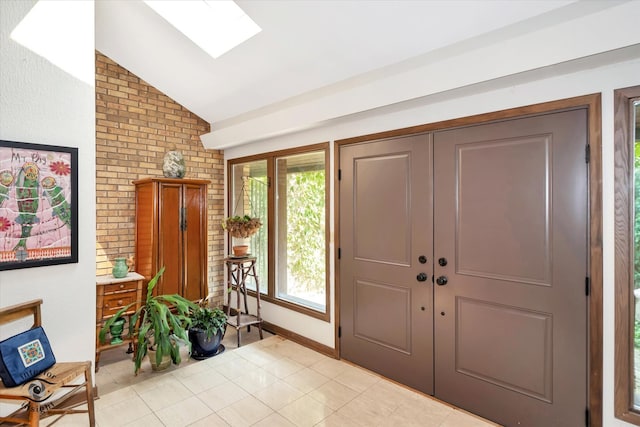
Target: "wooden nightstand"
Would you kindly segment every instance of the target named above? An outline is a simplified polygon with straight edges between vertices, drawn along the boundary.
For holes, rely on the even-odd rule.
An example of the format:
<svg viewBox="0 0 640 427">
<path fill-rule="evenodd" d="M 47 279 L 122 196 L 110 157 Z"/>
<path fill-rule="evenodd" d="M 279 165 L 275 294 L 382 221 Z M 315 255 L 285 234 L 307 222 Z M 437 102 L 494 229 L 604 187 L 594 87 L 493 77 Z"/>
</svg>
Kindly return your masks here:
<svg viewBox="0 0 640 427">
<path fill-rule="evenodd" d="M 130 316 L 140 305 L 142 300 L 143 275 L 133 272 L 129 272 L 125 278 L 115 278 L 111 275 L 97 276 L 96 279 L 97 292 L 96 311 L 96 345 L 95 368 L 96 372 L 98 371 L 100 354 L 102 351 L 120 347 L 124 345 L 129 345 L 129 349 L 133 351 L 133 340 L 128 335 L 128 323 L 123 334 L 123 342 L 119 344 L 113 344 L 107 343 L 103 344 L 99 342 L 99 332 L 105 321 L 111 317 L 121 308 L 133 302 L 138 302 L 125 313 Z"/>
</svg>

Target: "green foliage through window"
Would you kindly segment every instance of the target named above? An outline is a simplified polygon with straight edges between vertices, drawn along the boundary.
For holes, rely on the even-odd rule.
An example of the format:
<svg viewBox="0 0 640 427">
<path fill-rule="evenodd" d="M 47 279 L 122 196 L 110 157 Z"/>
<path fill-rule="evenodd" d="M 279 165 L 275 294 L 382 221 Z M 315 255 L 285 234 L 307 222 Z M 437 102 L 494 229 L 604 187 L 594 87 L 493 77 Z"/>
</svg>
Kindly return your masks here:
<svg viewBox="0 0 640 427">
<path fill-rule="evenodd" d="M 328 321 L 327 303 L 328 279 L 326 268 L 327 260 L 327 205 L 326 201 L 327 187 L 327 160 L 328 143 L 311 146 L 306 149 L 285 150 L 231 162 L 230 174 L 229 215 L 246 215 L 259 218 L 263 226 L 249 238 L 249 252 L 257 259 L 256 266 L 261 292 L 269 303 L 275 303 Z M 247 287 L 255 291 L 255 283 L 250 276 L 247 280 Z"/>
<path fill-rule="evenodd" d="M 637 140 L 634 146 L 634 228 L 634 288 L 636 289 L 640 288 L 640 140 Z"/>
<path fill-rule="evenodd" d="M 634 214 L 633 227 L 634 249 L 634 290 L 640 288 L 640 140 L 636 140 L 634 146 Z M 634 323 L 634 346 L 640 349 L 640 322 L 636 319 Z M 638 303 L 634 297 L 634 317 L 637 310 Z"/>
<path fill-rule="evenodd" d="M 324 170 L 318 170 L 287 174 L 287 265 L 289 273 L 295 281 L 304 291 L 324 294 L 325 277 L 325 175 Z"/>
</svg>

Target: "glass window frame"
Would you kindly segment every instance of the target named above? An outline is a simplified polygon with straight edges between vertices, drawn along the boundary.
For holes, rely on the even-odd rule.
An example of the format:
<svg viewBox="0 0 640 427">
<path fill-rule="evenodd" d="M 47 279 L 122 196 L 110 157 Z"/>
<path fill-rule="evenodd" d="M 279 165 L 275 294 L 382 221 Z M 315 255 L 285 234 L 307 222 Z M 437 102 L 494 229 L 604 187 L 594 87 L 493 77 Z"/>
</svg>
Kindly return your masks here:
<svg viewBox="0 0 640 427">
<path fill-rule="evenodd" d="M 329 281 L 330 255 L 329 251 L 330 245 L 330 207 L 329 203 L 330 189 L 330 171 L 329 142 L 247 156 L 227 160 L 227 176 L 229 180 L 232 175 L 234 165 L 260 160 L 267 160 L 268 194 L 267 198 L 268 222 L 262 226 L 267 226 L 268 252 L 268 269 L 266 294 L 263 290 L 265 285 L 261 276 L 261 300 L 328 322 L 330 321 L 330 285 Z M 277 297 L 277 287 L 275 282 L 276 262 L 275 246 L 276 242 L 276 227 L 275 190 L 276 182 L 275 175 L 277 159 L 288 156 L 308 153 L 316 151 L 323 151 L 325 160 L 325 311 L 323 312 L 314 309 L 294 302 L 281 299 Z M 234 202 L 231 198 L 232 191 L 227 185 L 227 202 L 228 212 L 232 211 Z M 255 297 L 255 291 L 248 290 L 248 294 Z M 231 238 L 227 235 L 227 243 L 231 245 Z"/>
<path fill-rule="evenodd" d="M 614 90 L 614 147 L 615 169 L 615 319 L 615 368 L 614 411 L 617 418 L 636 425 L 640 425 L 640 408 L 634 408 L 634 333 L 635 303 L 633 291 L 634 285 L 633 271 L 634 267 L 634 232 L 633 228 L 634 210 L 634 150 L 635 118 L 634 103 L 640 101 L 640 86 Z"/>
<path fill-rule="evenodd" d="M 263 224 L 270 216 L 268 209 L 268 191 L 269 181 L 267 171 L 268 162 L 264 159 L 256 159 L 240 163 L 237 163 L 230 167 L 227 177 L 227 185 L 229 197 L 229 208 L 227 216 L 232 216 L 249 214 L 258 216 Z M 237 239 L 228 235 L 228 247 L 232 249 L 232 244 L 236 244 L 236 242 L 248 243 L 250 247 L 250 251 L 252 255 L 257 257 L 256 267 L 260 278 L 268 274 L 269 270 L 265 260 L 260 255 L 266 252 L 268 257 L 268 247 L 260 248 L 255 246 L 260 236 L 264 236 L 267 241 L 267 247 L 269 239 L 268 232 L 264 232 L 268 227 L 261 227 L 257 233 L 245 239 Z M 255 178 L 250 176 L 245 179 L 245 170 L 241 171 L 240 181 L 236 181 L 236 175 L 235 166 L 241 165 L 246 167 L 247 165 L 264 163 L 264 182 L 261 181 L 262 176 Z M 264 185 L 264 191 L 266 194 L 264 204 L 267 205 L 263 212 L 262 209 L 254 210 L 255 206 L 252 201 L 253 183 L 260 182 L 257 187 L 262 189 L 259 185 Z M 255 281 L 253 277 L 248 277 L 245 283 L 248 289 L 255 290 Z M 261 295 L 267 294 L 266 281 L 261 284 L 260 291 Z M 240 204 L 240 197 L 248 201 L 238 210 Z M 246 210 L 247 203 L 249 210 Z"/>
</svg>

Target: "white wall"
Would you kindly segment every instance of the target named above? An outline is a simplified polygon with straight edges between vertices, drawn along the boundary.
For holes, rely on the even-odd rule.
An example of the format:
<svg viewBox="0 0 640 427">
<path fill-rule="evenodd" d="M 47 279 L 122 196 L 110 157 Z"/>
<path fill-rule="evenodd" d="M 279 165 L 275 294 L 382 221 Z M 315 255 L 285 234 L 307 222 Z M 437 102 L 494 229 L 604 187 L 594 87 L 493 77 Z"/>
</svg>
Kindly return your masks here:
<svg viewBox="0 0 640 427">
<path fill-rule="evenodd" d="M 603 219 L 604 328 L 604 426 L 624 426 L 629 425 L 613 417 L 614 333 L 614 295 L 613 291 L 614 273 L 614 217 L 613 104 L 613 89 L 640 84 L 640 50 L 634 47 L 622 51 L 521 74 L 483 84 L 471 86 L 446 93 L 380 109 L 369 113 L 343 119 L 336 123 L 301 133 L 287 135 L 225 150 L 226 159 L 230 159 L 256 153 L 326 141 L 444 120 L 599 92 L 602 94 Z M 313 319 L 300 322 L 301 315 L 266 303 L 262 313 L 266 320 L 333 347 L 333 325 Z M 331 197 L 333 211 L 333 190 Z"/>
<path fill-rule="evenodd" d="M 36 298 L 43 298 L 43 323 L 58 361 L 93 360 L 95 348 L 95 109 L 93 83 L 85 83 L 10 39 L 10 33 L 37 1 L 15 0 L 1 0 L 0 5 L 0 139 L 7 140 L 78 148 L 79 215 L 78 222 L 79 248 L 79 263 L 4 271 L 0 272 L 0 308 Z M 67 51 L 84 70 L 94 70 L 93 27 L 93 2 L 84 2 L 77 17 L 85 25 L 74 25 L 75 36 L 89 41 L 90 49 Z M 58 28 L 65 23 L 57 22 Z"/>
</svg>

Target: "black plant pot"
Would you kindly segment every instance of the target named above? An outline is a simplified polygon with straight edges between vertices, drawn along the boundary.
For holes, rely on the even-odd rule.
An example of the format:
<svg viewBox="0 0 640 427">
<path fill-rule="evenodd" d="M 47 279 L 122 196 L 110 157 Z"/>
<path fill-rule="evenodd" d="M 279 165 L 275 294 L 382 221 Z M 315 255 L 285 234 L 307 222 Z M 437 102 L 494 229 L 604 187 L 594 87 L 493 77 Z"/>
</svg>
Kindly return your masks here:
<svg viewBox="0 0 640 427">
<path fill-rule="evenodd" d="M 221 343 L 224 335 L 224 330 L 220 329 L 216 334 L 207 339 L 207 335 L 205 331 L 199 328 L 190 328 L 188 332 L 189 337 L 192 347 L 192 352 L 191 357 L 197 360 L 205 359 L 214 356 L 223 352 L 225 348 Z"/>
</svg>

